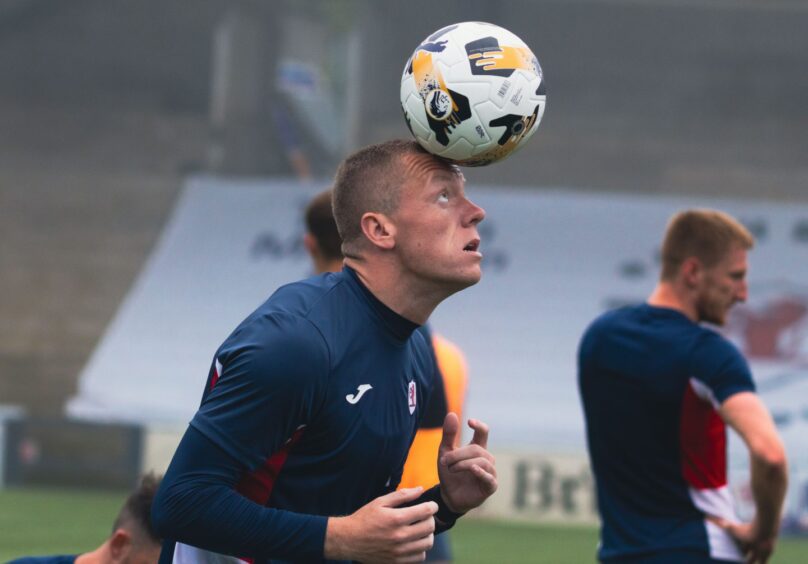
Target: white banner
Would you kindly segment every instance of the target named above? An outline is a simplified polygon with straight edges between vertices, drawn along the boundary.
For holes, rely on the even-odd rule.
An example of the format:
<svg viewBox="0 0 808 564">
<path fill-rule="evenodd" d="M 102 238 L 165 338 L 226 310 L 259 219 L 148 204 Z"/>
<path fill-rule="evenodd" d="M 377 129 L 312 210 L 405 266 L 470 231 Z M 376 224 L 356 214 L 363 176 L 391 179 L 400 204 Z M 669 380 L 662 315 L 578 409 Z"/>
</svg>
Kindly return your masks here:
<svg viewBox="0 0 808 564">
<path fill-rule="evenodd" d="M 487 210 L 487 218 L 481 225 L 484 272 L 482 283 L 448 299 L 433 315 L 432 327 L 461 346 L 470 364 L 470 381 L 467 413 L 490 423 L 492 447 L 574 454 L 584 452 L 583 422 L 577 391 L 575 358 L 578 340 L 591 319 L 610 307 L 644 300 L 656 283 L 659 242 L 668 217 L 677 210 L 697 206 L 719 207 L 741 218 L 758 236 L 758 246 L 750 256 L 750 302 L 733 312 L 726 333 L 750 359 L 763 399 L 773 411 L 797 472 L 808 470 L 808 214 L 808 206 L 758 202 L 592 194 L 554 190 L 523 190 L 468 186 L 468 195 Z M 69 402 L 68 413 L 85 418 L 147 422 L 186 422 L 196 410 L 214 350 L 235 326 L 279 286 L 311 274 L 310 263 L 301 244 L 303 206 L 322 185 L 302 187 L 292 182 L 197 177 L 190 180 L 154 251 L 80 377 L 78 395 Z M 792 481 L 792 510 L 808 513 L 798 490 L 806 481 Z M 742 473 L 747 463 L 743 453 L 733 455 L 735 471 Z"/>
<path fill-rule="evenodd" d="M 598 522 L 597 506 L 593 478 L 590 470 L 588 458 L 584 453 L 559 455 L 506 451 L 495 453 L 497 466 L 498 482 L 497 492 L 482 506 L 474 511 L 474 516 L 504 518 L 516 521 L 592 525 Z"/>
</svg>

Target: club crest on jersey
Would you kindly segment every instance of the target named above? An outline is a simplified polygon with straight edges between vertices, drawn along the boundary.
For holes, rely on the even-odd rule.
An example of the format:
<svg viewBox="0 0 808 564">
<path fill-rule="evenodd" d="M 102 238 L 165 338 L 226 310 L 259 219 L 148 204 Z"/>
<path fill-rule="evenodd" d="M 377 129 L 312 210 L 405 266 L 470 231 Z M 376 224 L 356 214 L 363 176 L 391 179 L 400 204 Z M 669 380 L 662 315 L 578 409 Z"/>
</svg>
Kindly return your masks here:
<svg viewBox="0 0 808 564">
<path fill-rule="evenodd" d="M 416 390 L 416 385 L 415 381 L 410 381 L 408 388 L 408 405 L 409 411 L 412 416 L 416 408 L 417 401 Z"/>
</svg>

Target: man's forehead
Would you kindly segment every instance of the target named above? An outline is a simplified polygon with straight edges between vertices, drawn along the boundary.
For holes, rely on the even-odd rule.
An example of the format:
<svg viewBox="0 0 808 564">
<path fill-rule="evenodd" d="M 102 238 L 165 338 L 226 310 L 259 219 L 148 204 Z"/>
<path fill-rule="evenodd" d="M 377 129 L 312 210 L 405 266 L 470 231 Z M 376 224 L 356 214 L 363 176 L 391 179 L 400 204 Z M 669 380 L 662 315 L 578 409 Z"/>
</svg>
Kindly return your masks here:
<svg viewBox="0 0 808 564">
<path fill-rule="evenodd" d="M 464 180 L 462 172 L 458 166 L 430 154 L 416 153 L 409 153 L 403 156 L 402 161 L 408 176 L 413 175 L 423 177 L 424 179 L 430 176 L 444 176 L 448 178 Z"/>
<path fill-rule="evenodd" d="M 733 245 L 720 260 L 716 263 L 715 267 L 730 270 L 746 269 L 748 264 L 748 250 L 740 245 Z"/>
</svg>

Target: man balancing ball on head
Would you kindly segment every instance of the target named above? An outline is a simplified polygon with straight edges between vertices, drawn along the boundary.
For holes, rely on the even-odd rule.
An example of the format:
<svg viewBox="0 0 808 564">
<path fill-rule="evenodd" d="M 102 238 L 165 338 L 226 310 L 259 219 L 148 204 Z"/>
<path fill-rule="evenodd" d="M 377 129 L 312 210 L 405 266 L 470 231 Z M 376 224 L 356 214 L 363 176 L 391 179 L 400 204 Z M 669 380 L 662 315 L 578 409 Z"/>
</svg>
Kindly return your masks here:
<svg viewBox="0 0 808 564">
<path fill-rule="evenodd" d="M 440 484 L 428 490 L 418 488 L 396 491 L 408 449 L 417 429 L 436 376 L 427 341 L 417 329 L 443 299 L 479 281 L 481 277 L 478 226 L 485 212 L 466 198 L 461 171 L 409 141 L 391 141 L 359 150 L 341 163 L 334 182 L 334 213 L 343 243 L 346 269 L 284 286 L 237 327 L 215 354 L 202 402 L 174 456 L 156 500 L 153 514 L 156 527 L 167 540 L 160 558 L 163 562 L 304 561 L 412 562 L 422 560 L 433 542 L 433 534 L 450 528 L 459 516 L 482 503 L 497 487 L 494 459 L 487 450 L 488 427 L 478 420 L 468 421 L 474 433 L 470 444 L 455 446 L 461 425 L 455 413 L 446 415 L 438 461 Z"/>
<path fill-rule="evenodd" d="M 437 367 L 437 378 L 405 463 L 399 489 L 410 488 L 418 486 L 429 487 L 439 482 L 436 460 L 441 441 L 443 421 L 450 411 L 462 418 L 467 382 L 467 373 L 465 357 L 457 346 L 440 335 L 435 333 L 425 324 L 419 328 L 432 351 Z M 304 215 L 305 231 L 303 242 L 317 273 L 338 272 L 343 268 L 342 242 L 333 215 L 331 190 L 326 190 L 314 196 L 307 205 Z M 448 531 L 434 537 L 433 547 L 426 552 L 425 561 L 436 563 L 452 562 L 452 553 Z"/>
</svg>

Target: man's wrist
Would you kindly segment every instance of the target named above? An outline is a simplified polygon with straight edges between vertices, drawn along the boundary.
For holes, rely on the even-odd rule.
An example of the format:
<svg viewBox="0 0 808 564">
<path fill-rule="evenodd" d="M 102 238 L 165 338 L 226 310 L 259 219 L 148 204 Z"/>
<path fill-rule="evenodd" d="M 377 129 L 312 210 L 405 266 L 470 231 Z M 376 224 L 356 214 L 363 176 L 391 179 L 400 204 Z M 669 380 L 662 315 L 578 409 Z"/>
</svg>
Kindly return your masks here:
<svg viewBox="0 0 808 564">
<path fill-rule="evenodd" d="M 420 501 L 434 501 L 438 506 L 438 510 L 434 517 L 440 529 L 447 529 L 452 527 L 457 519 L 464 515 L 466 512 L 457 512 L 453 509 L 441 490 L 440 485 L 436 485 L 424 493 Z"/>
<path fill-rule="evenodd" d="M 454 509 L 445 494 L 438 484 L 437 488 L 440 492 L 439 508 L 443 508 L 445 512 L 449 514 L 456 515 L 456 519 L 465 514 L 465 512 L 459 512 Z"/>
<path fill-rule="evenodd" d="M 323 549 L 323 555 L 326 560 L 342 560 L 350 558 L 347 539 L 349 536 L 348 530 L 349 522 L 347 521 L 348 517 L 329 517 L 327 521 L 326 531 Z"/>
<path fill-rule="evenodd" d="M 761 524 L 761 522 L 755 519 L 753 526 L 755 530 L 755 537 L 763 541 L 773 541 L 777 538 L 780 526 L 779 521 L 772 523 L 767 523 Z"/>
</svg>

